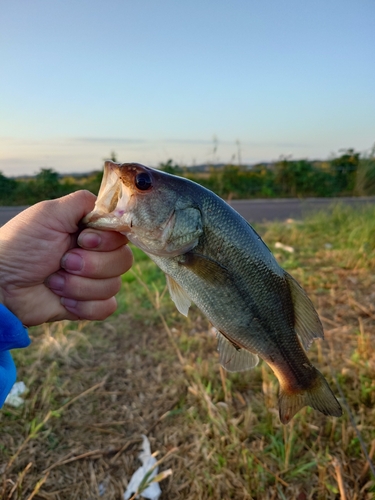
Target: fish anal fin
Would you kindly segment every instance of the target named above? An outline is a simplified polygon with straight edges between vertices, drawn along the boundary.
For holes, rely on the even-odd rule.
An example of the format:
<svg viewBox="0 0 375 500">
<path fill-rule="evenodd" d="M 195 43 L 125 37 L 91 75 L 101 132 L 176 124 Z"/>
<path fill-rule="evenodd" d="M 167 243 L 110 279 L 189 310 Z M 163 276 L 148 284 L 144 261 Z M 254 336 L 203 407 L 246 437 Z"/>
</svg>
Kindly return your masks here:
<svg viewBox="0 0 375 500">
<path fill-rule="evenodd" d="M 179 312 L 185 316 L 187 316 L 191 303 L 190 299 L 183 288 L 170 276 L 166 274 L 167 283 L 168 287 L 171 297 L 175 304 Z"/>
<path fill-rule="evenodd" d="M 310 299 L 302 288 L 294 278 L 285 271 L 285 277 L 289 287 L 292 298 L 294 309 L 294 319 L 295 323 L 294 326 L 295 330 L 298 335 L 305 350 L 308 350 L 314 340 L 318 338 L 324 338 L 324 334 L 322 325 L 318 315 Z"/>
<path fill-rule="evenodd" d="M 194 252 L 188 252 L 180 257 L 179 264 L 188 268 L 195 274 L 209 283 L 216 285 L 225 285 L 230 280 L 230 276 L 228 270 L 218 262 L 202 254 Z"/>
<path fill-rule="evenodd" d="M 297 391 L 293 392 L 285 390 L 282 386 L 280 387 L 279 398 L 279 411 L 280 421 L 284 424 L 290 423 L 290 421 L 297 412 L 305 406 L 309 406 L 321 412 L 325 415 L 340 417 L 342 414 L 342 409 L 339 403 L 324 377 L 319 371 L 314 368 L 316 375 L 314 382 L 310 388 L 304 391 Z"/>
<path fill-rule="evenodd" d="M 219 352 L 219 358 L 221 366 L 228 372 L 237 372 L 249 370 L 253 368 L 258 364 L 259 360 L 257 355 L 237 346 L 229 340 L 218 330 L 217 335 L 218 344 L 217 348 Z"/>
</svg>

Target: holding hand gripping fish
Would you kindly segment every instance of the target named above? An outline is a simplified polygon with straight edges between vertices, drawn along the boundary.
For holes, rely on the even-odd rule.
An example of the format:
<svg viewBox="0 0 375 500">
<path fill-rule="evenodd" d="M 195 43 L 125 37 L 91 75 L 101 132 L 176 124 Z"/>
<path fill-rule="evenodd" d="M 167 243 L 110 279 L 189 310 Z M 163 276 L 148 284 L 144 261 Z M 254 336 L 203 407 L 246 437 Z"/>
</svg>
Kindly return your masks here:
<svg viewBox="0 0 375 500">
<path fill-rule="evenodd" d="M 323 338 L 323 329 L 312 303 L 298 283 L 279 266 L 269 249 L 251 226 L 235 211 L 215 194 L 191 181 L 137 164 L 119 164 L 107 161 L 95 209 L 82 221 L 91 227 L 118 231 L 126 235 L 133 244 L 140 248 L 165 272 L 170 293 L 179 311 L 186 316 L 191 302 L 195 303 L 218 330 L 218 347 L 222 366 L 229 371 L 244 371 L 256 366 L 260 356 L 272 369 L 280 382 L 279 401 L 280 421 L 285 424 L 303 407 L 308 405 L 327 415 L 341 416 L 342 409 L 322 374 L 311 364 L 305 353 L 315 338 Z"/>
</svg>

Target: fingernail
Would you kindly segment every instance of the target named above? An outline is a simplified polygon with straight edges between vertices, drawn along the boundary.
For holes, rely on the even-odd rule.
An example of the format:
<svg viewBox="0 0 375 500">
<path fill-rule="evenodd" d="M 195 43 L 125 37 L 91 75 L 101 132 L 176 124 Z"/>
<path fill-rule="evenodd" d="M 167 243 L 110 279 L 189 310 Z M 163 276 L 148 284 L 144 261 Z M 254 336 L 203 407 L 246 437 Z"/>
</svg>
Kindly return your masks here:
<svg viewBox="0 0 375 500">
<path fill-rule="evenodd" d="M 82 270 L 83 266 L 83 260 L 81 256 L 75 253 L 67 253 L 69 254 L 64 255 L 61 261 L 61 266 L 68 271 L 78 271 Z"/>
<path fill-rule="evenodd" d="M 95 248 L 99 246 L 101 242 L 101 238 L 97 233 L 91 232 L 84 232 L 79 235 L 78 240 L 78 245 L 82 247 L 90 249 Z"/>
<path fill-rule="evenodd" d="M 60 300 L 62 304 L 64 307 L 73 309 L 76 308 L 78 301 L 73 299 L 62 297 Z"/>
<path fill-rule="evenodd" d="M 46 281 L 46 286 L 54 290 L 59 291 L 63 290 L 65 284 L 65 280 L 64 277 L 58 274 L 52 274 Z"/>
</svg>

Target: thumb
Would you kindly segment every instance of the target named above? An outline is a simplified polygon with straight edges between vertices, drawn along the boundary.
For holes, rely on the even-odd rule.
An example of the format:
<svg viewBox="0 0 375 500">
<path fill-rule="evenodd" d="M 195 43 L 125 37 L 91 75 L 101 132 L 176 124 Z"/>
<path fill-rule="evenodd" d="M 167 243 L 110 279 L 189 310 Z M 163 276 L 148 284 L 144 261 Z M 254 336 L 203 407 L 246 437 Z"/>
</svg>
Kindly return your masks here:
<svg viewBox="0 0 375 500">
<path fill-rule="evenodd" d="M 80 190 L 57 199 L 39 203 L 33 207 L 37 212 L 35 215 L 39 218 L 39 222 L 45 226 L 49 226 L 52 230 L 71 234 L 77 232 L 79 223 L 82 218 L 94 208 L 96 196 L 87 190 Z"/>
</svg>

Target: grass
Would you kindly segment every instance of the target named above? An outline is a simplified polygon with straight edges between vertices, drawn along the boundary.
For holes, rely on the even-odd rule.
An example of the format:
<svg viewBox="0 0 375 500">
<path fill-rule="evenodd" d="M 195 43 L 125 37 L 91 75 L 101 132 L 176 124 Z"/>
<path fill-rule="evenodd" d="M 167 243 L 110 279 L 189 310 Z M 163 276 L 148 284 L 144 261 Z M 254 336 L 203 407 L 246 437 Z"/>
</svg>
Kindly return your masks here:
<svg viewBox="0 0 375 500">
<path fill-rule="evenodd" d="M 124 285 L 118 297 L 119 311 L 106 322 L 63 322 L 31 329 L 33 343 L 29 349 L 15 351 L 20 380 L 24 380 L 29 389 L 25 404 L 17 409 L 5 405 L 0 415 L 0 499 L 121 499 L 132 474 L 139 466 L 138 455 L 143 433 L 149 437 L 152 449 L 162 461 L 160 471 L 171 468 L 174 473 L 161 482 L 162 499 L 186 500 L 226 499 L 369 500 L 375 498 L 375 483 L 361 445 L 361 438 L 372 458 L 375 451 L 375 240 L 375 211 L 371 208 L 355 211 L 338 206 L 332 213 L 311 215 L 302 222 L 290 221 L 284 224 L 270 224 L 257 228 L 282 265 L 303 284 L 316 306 L 325 326 L 326 341 L 313 343 L 309 357 L 328 379 L 335 392 L 351 412 L 338 419 L 326 417 L 306 407 L 285 427 L 279 423 L 277 408 L 277 380 L 264 362 L 254 370 L 239 374 L 228 374 L 219 367 L 215 337 L 207 320 L 193 307 L 187 320 L 177 312 L 166 291 L 164 276 L 147 257 L 135 248 L 135 269 L 123 277 Z M 278 241 L 295 248 L 293 254 L 274 247 Z"/>
</svg>

